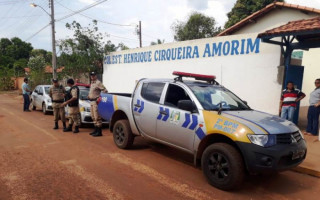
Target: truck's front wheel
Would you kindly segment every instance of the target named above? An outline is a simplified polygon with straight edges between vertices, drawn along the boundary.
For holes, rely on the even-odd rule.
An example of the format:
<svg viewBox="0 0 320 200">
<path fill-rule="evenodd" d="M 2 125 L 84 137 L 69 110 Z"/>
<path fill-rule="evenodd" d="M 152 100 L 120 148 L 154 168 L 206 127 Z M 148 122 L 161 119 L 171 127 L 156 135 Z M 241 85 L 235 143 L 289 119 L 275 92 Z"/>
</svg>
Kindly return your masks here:
<svg viewBox="0 0 320 200">
<path fill-rule="evenodd" d="M 113 135 L 114 141 L 117 146 L 122 149 L 127 149 L 131 147 L 133 143 L 134 139 L 134 137 L 131 130 L 130 125 L 128 120 L 120 120 L 116 122 L 113 129 Z"/>
<path fill-rule="evenodd" d="M 222 143 L 217 143 L 211 145 L 206 148 L 202 156 L 201 163 L 203 172 L 209 183 L 215 187 L 224 190 L 230 190 L 240 186 L 245 174 L 243 161 L 241 156 L 239 152 L 232 146 L 228 144 Z"/>
</svg>

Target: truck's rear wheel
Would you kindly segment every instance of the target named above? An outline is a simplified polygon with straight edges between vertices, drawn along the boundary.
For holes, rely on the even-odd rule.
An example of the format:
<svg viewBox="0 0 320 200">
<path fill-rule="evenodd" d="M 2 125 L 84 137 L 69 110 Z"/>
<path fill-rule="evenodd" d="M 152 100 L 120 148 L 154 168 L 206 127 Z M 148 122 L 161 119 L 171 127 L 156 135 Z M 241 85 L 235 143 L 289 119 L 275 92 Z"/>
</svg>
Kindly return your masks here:
<svg viewBox="0 0 320 200">
<path fill-rule="evenodd" d="M 134 137 L 131 130 L 130 125 L 128 120 L 120 120 L 116 122 L 113 129 L 113 135 L 114 141 L 117 146 L 122 149 L 127 149 L 131 147 L 133 143 L 134 139 Z"/>
<path fill-rule="evenodd" d="M 201 163 L 203 172 L 209 183 L 215 187 L 224 190 L 230 190 L 240 186 L 245 174 L 244 165 L 242 158 L 239 152 L 232 146 L 228 144 L 222 143 L 217 143 L 211 145 L 206 148 L 202 156 Z"/>
</svg>

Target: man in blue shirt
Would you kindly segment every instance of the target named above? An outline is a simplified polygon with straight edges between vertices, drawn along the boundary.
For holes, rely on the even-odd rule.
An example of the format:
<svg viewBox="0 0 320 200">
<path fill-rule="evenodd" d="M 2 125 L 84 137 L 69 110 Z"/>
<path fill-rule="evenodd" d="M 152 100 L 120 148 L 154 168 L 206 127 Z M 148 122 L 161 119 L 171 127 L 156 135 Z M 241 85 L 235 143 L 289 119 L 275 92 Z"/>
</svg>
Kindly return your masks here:
<svg viewBox="0 0 320 200">
<path fill-rule="evenodd" d="M 308 114 L 307 119 L 308 117 L 308 122 L 307 129 L 305 133 L 307 135 L 313 136 L 317 136 L 318 135 L 319 125 L 320 106 L 320 79 L 316 79 L 315 82 L 316 89 L 311 92 L 309 102 L 310 105 L 308 110 Z"/>
<path fill-rule="evenodd" d="M 31 92 L 30 88 L 28 84 L 28 78 L 24 78 L 24 83 L 22 85 L 22 92 L 24 100 L 23 111 L 26 112 L 30 112 L 29 108 L 30 102 L 30 92 Z"/>
</svg>

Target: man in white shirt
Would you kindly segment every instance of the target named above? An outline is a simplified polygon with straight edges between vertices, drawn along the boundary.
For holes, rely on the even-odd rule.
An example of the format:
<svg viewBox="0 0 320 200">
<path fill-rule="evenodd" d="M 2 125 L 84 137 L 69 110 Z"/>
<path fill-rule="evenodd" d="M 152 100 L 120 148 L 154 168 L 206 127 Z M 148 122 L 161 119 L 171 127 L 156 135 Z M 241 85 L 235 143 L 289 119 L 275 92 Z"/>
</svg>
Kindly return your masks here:
<svg viewBox="0 0 320 200">
<path fill-rule="evenodd" d="M 23 111 L 26 112 L 30 112 L 29 108 L 30 102 L 30 92 L 31 92 L 30 88 L 28 84 L 28 78 L 24 78 L 24 83 L 22 85 L 22 92 L 24 100 Z"/>
</svg>

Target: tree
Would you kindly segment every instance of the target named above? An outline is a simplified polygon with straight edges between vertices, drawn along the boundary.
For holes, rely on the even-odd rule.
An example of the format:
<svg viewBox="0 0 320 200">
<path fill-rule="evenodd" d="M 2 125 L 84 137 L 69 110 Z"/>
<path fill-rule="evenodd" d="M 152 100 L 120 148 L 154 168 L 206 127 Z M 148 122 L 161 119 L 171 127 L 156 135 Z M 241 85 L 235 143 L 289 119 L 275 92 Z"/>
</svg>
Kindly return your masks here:
<svg viewBox="0 0 320 200">
<path fill-rule="evenodd" d="M 188 22 L 183 22 L 179 21 L 175 22 L 171 27 L 175 33 L 174 38 L 175 40 L 180 41 L 196 39 L 212 37 L 216 35 L 221 31 L 221 27 L 216 27 L 216 22 L 214 18 L 212 17 L 204 16 L 206 15 L 197 12 L 193 12 L 189 17 L 187 21 Z"/>
<path fill-rule="evenodd" d="M 225 24 L 224 28 L 228 28 L 232 26 L 248 16 L 257 11 L 265 7 L 269 4 L 274 2 L 275 0 L 237 0 L 232 9 L 227 15 L 228 16 L 228 20 Z M 284 0 L 277 0 L 279 2 L 284 2 Z"/>
<path fill-rule="evenodd" d="M 30 43 L 23 42 L 22 40 L 16 37 L 15 37 L 10 40 L 7 38 L 1 38 L 0 41 L 0 66 L 5 67 L 9 67 L 7 68 L 12 69 L 14 67 L 14 63 L 21 59 L 29 59 L 30 53 L 31 52 L 33 48 Z M 28 66 L 23 66 L 26 67 Z"/>
<path fill-rule="evenodd" d="M 30 69 L 30 75 L 31 85 L 35 86 L 40 84 L 44 84 L 46 82 L 50 82 L 50 78 L 45 74 L 45 69 L 46 63 L 44 58 L 40 55 L 36 56 L 29 59 L 28 66 Z"/>
<path fill-rule="evenodd" d="M 42 56 L 45 60 L 46 64 L 51 65 L 52 59 L 52 52 L 47 51 L 43 49 L 33 49 L 30 54 L 30 57 Z"/>
<path fill-rule="evenodd" d="M 71 24 L 67 23 L 66 26 L 67 29 L 74 31 L 73 38 L 66 39 L 59 42 L 59 47 L 62 52 L 58 60 L 58 64 L 65 66 L 64 72 L 66 76 L 71 76 L 75 78 L 79 78 L 83 74 L 92 71 L 102 72 L 102 67 L 104 52 L 104 44 L 103 40 L 104 36 L 102 33 L 98 32 L 97 21 L 93 19 L 93 23 L 88 25 L 90 27 L 82 27 L 79 22 L 73 21 Z"/>
<path fill-rule="evenodd" d="M 164 40 L 157 39 L 157 41 L 155 42 L 151 42 L 150 44 L 151 46 L 154 45 L 162 44 L 166 41 Z"/>
<path fill-rule="evenodd" d="M 120 47 L 120 50 L 128 50 L 129 48 L 129 47 L 122 43 L 119 43 L 118 46 L 119 49 Z"/>
</svg>

